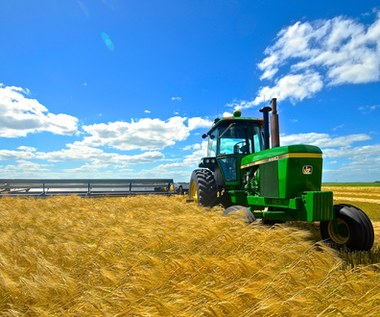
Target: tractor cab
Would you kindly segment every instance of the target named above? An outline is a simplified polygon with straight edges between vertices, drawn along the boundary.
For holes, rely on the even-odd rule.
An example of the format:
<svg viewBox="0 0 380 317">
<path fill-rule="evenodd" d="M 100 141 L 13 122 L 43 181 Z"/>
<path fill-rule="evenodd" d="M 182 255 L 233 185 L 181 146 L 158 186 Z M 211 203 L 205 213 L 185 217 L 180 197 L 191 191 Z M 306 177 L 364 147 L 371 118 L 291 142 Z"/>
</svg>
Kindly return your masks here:
<svg viewBox="0 0 380 317">
<path fill-rule="evenodd" d="M 263 148 L 263 121 L 259 119 L 254 119 L 246 118 L 242 119 L 236 115 L 241 113 L 238 111 L 234 111 L 234 117 L 232 117 L 221 119 L 217 119 L 212 128 L 205 136 L 205 137 L 209 136 L 207 154 L 209 156 L 215 156 L 237 154 L 241 154 L 246 155 L 261 151 Z"/>
<path fill-rule="evenodd" d="M 203 135 L 203 138 L 208 138 L 207 156 L 201 159 L 199 167 L 209 169 L 214 175 L 215 181 L 219 191 L 224 188 L 238 188 L 241 183 L 240 174 L 241 159 L 247 155 L 259 152 L 264 149 L 264 123 L 262 119 L 250 118 L 242 118 L 240 110 L 236 110 L 231 118 L 215 119 L 214 123 L 209 132 Z"/>
</svg>

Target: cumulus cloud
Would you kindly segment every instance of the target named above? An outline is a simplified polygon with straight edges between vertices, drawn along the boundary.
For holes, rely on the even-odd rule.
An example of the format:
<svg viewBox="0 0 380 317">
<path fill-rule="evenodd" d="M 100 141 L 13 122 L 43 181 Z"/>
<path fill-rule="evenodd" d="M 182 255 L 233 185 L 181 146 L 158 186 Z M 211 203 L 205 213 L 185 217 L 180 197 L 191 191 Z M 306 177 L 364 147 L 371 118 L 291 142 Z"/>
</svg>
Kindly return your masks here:
<svg viewBox="0 0 380 317">
<path fill-rule="evenodd" d="M 201 128 L 207 128 L 209 129 L 212 125 L 213 122 L 207 119 L 206 119 L 199 117 L 188 118 L 188 127 L 190 131 L 193 130 Z"/>
<path fill-rule="evenodd" d="M 56 114 L 50 113 L 46 107 L 41 104 L 38 100 L 30 98 L 30 91 L 19 87 L 0 85 L 0 136 L 9 138 L 18 137 L 23 137 L 30 133 L 33 133 L 45 131 L 61 135 L 72 135 L 78 131 L 78 119 L 72 116 L 65 114 Z"/>
<path fill-rule="evenodd" d="M 324 156 L 330 159 L 343 159 L 345 160 L 344 164 L 338 164 L 338 166 L 334 165 L 333 170 L 325 169 L 326 178 L 331 181 L 348 181 L 352 182 L 363 181 L 371 182 L 380 180 L 379 176 L 380 174 L 380 144 L 370 144 L 372 145 L 356 146 L 351 146 L 339 148 L 332 148 L 324 149 Z"/>
<path fill-rule="evenodd" d="M 211 127 L 212 121 L 199 117 L 188 118 L 176 116 L 166 120 L 147 118 L 125 122 L 121 121 L 83 126 L 82 128 L 88 135 L 82 134 L 82 140 L 67 144 L 65 148 L 55 151 L 44 152 L 28 146 L 20 146 L 16 149 L 0 149 L 0 158 L 2 170 L 1 174 L 5 177 L 13 171 L 15 176 L 23 174 L 21 168 L 25 168 L 25 175 L 31 175 L 26 162 L 29 161 L 38 170 L 51 177 L 62 177 L 62 173 L 69 173 L 89 177 L 95 172 L 99 175 L 114 176 L 116 172 L 124 171 L 125 175 L 133 173 L 132 167 L 136 164 L 159 164 L 165 161 L 165 155 L 159 151 L 178 142 L 186 140 L 192 131 L 200 128 Z M 197 165 L 199 158 L 204 155 L 205 145 L 198 144 L 184 149 L 193 152 L 184 157 L 173 160 L 180 160 L 172 165 L 163 164 L 162 171 L 172 166 L 174 170 L 178 171 L 182 165 L 190 169 Z M 63 162 L 72 162 L 73 168 L 63 170 L 55 168 Z M 45 162 L 49 165 L 37 165 L 41 161 Z M 190 172 L 184 168 L 181 175 Z M 14 173 L 18 166 L 20 167 L 19 173 Z M 146 177 L 154 177 L 148 171 Z M 160 172 L 158 166 L 153 172 Z M 119 151 L 132 151 L 126 154 Z M 17 162 L 6 165 L 9 161 Z M 144 175 L 139 170 L 139 176 Z M 47 166 L 52 169 L 47 171 Z"/>
<path fill-rule="evenodd" d="M 144 118 L 137 121 L 126 122 L 122 121 L 113 122 L 106 124 L 105 123 L 83 126 L 83 128 L 90 136 L 84 138 L 83 143 L 90 146 L 106 146 L 121 150 L 133 150 L 137 149 L 144 150 L 155 150 L 162 149 L 168 146 L 173 145 L 178 141 L 184 141 L 189 135 L 189 129 L 184 123 L 186 118 L 176 116 L 165 121 L 158 119 Z"/>
<path fill-rule="evenodd" d="M 364 134 L 354 134 L 342 136 L 332 136 L 326 133 L 304 133 L 288 135 L 281 135 L 281 145 L 302 144 L 309 144 L 324 148 L 333 147 L 346 147 L 356 142 L 367 141 L 371 139 L 370 135 Z"/>
<path fill-rule="evenodd" d="M 198 143 L 194 144 L 188 145 L 183 148 L 183 150 L 187 151 L 194 150 L 199 150 L 201 147 L 202 146 Z"/>
<path fill-rule="evenodd" d="M 308 22 L 298 22 L 283 29 L 277 34 L 274 44 L 266 48 L 265 53 L 266 57 L 257 65 L 262 72 L 260 80 L 273 81 L 272 85 L 263 86 L 258 90 L 257 95 L 252 101 L 244 101 L 230 104 L 235 107 L 247 108 L 255 106 L 274 97 L 280 98 L 282 100 L 288 99 L 295 102 L 311 97 L 326 86 L 333 86 L 345 84 L 358 84 L 380 81 L 380 12 L 377 11 L 375 21 L 368 25 L 356 20 L 341 16 L 326 20 L 319 20 Z"/>
<path fill-rule="evenodd" d="M 323 82 L 320 74 L 313 72 L 308 72 L 303 74 L 292 74 L 284 76 L 277 81 L 273 87 L 269 87 L 267 86 L 260 89 L 257 96 L 253 102 L 247 104 L 242 106 L 242 108 L 248 108 L 270 100 L 274 97 L 278 98 L 281 100 L 289 99 L 293 102 L 301 101 L 306 98 L 311 96 L 323 88 Z"/>
<path fill-rule="evenodd" d="M 34 158 L 35 154 L 35 149 L 33 148 L 24 147 L 20 147 L 16 150 L 8 150 L 4 149 L 0 150 L 0 161 L 13 160 L 25 160 Z"/>
<path fill-rule="evenodd" d="M 172 178 L 178 181 L 188 181 L 191 175 L 191 173 L 197 166 L 201 158 L 206 156 L 207 150 L 207 141 L 202 141 L 202 143 L 193 145 L 185 150 L 191 150 L 192 148 L 193 152 L 187 155 L 179 161 L 171 163 L 161 164 L 154 167 L 150 169 L 142 169 L 140 172 L 142 176 L 147 177 L 162 177 L 162 175 L 168 175 L 166 176 Z"/>
<path fill-rule="evenodd" d="M 121 121 L 83 126 L 83 130 L 89 134 L 82 142 L 83 144 L 96 147 L 101 146 L 106 146 L 125 151 L 134 150 L 138 149 L 143 151 L 150 150 L 160 150 L 173 145 L 177 142 L 186 140 L 189 136 L 191 131 L 200 128 L 211 128 L 212 122 L 207 119 L 196 117 L 190 118 L 175 116 L 166 120 L 162 120 L 157 118 L 143 118 L 136 121 L 127 122 Z"/>
<path fill-rule="evenodd" d="M 380 13 L 378 13 L 375 22 L 368 26 L 352 19 L 342 17 L 303 23 L 299 22 L 280 31 L 273 46 L 267 48 L 265 52 L 267 56 L 258 66 L 264 72 L 260 79 L 271 79 L 279 70 L 282 65 L 290 66 L 294 72 L 322 68 L 318 70 L 323 74 L 328 84 L 335 85 L 345 83 L 366 83 L 380 80 L 380 61 L 378 57 L 380 50 Z"/>
<path fill-rule="evenodd" d="M 204 141 L 200 144 L 195 144 L 185 149 L 192 152 L 183 157 L 175 159 L 173 163 L 165 163 L 165 155 L 158 151 L 148 151 L 136 154 L 127 155 L 115 152 L 107 152 L 98 148 L 87 146 L 80 142 L 75 142 L 72 144 L 67 144 L 65 149 L 48 152 L 39 152 L 34 148 L 23 146 L 17 148 L 17 150 L 0 150 L 0 171 L 0 175 L 5 178 L 24 177 L 34 177 L 39 178 L 42 172 L 47 177 L 55 178 L 70 177 L 95 177 L 119 177 L 121 174 L 124 177 L 144 177 L 151 178 L 153 177 L 162 178 L 162 175 L 178 180 L 187 180 L 192 171 L 197 165 L 201 157 L 205 156 L 208 142 Z M 74 167 L 61 170 L 57 169 L 55 164 L 61 162 L 75 162 Z M 153 167 L 135 170 L 136 164 L 147 164 L 144 166 L 151 166 L 153 162 Z M 44 162 L 42 165 L 38 162 Z"/>
<path fill-rule="evenodd" d="M 112 164 L 129 165 L 129 164 L 153 162 L 164 159 L 164 155 L 162 153 L 155 151 L 144 152 L 140 154 L 128 155 L 123 154 L 106 152 L 101 149 L 85 145 L 80 142 L 75 142 L 72 144 L 68 144 L 66 149 L 58 150 L 60 151 L 44 152 L 39 152 L 35 153 L 34 158 L 48 161 L 49 162 L 76 161 L 87 161 L 98 164 L 102 164 L 105 166 Z"/>
<path fill-rule="evenodd" d="M 41 177 L 41 172 L 50 177 L 63 177 L 55 167 L 54 163 L 65 162 L 75 162 L 78 167 L 67 169 L 64 172 L 64 177 L 71 177 L 69 175 L 85 175 L 82 173 L 88 172 L 87 177 L 92 177 L 95 172 L 98 178 L 100 170 L 108 169 L 108 177 L 111 176 L 119 175 L 120 170 L 124 170 L 136 164 L 156 163 L 164 160 L 165 155 L 157 151 L 149 151 L 141 153 L 128 155 L 112 152 L 106 152 L 100 149 L 83 145 L 79 142 L 66 145 L 66 148 L 58 151 L 42 152 L 37 151 L 35 148 L 23 146 L 18 147 L 17 150 L 0 150 L 0 161 L 4 162 L 1 166 L 0 174 L 4 177 Z M 43 164 L 37 163 L 41 161 L 46 163 Z"/>
<path fill-rule="evenodd" d="M 6 178 L 41 178 L 41 172 L 45 175 L 51 172 L 49 164 L 41 164 L 22 159 L 21 159 L 11 164 L 3 165 L 2 164 L 0 173 L 1 177 Z"/>
</svg>

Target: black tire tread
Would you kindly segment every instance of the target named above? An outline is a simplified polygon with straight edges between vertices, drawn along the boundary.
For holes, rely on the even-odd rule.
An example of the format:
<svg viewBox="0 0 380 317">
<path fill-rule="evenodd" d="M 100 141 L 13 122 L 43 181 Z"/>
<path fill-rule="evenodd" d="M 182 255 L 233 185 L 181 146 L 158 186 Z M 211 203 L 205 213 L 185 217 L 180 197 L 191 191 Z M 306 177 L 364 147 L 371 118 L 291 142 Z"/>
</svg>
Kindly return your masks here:
<svg viewBox="0 0 380 317">
<path fill-rule="evenodd" d="M 198 195 L 198 204 L 207 207 L 212 207 L 218 205 L 219 203 L 217 195 L 217 188 L 213 173 L 207 169 L 198 169 L 193 172 L 191 181 L 195 182 L 196 184 Z"/>
<path fill-rule="evenodd" d="M 371 221 L 370 220 L 368 216 L 360 209 L 352 205 L 348 204 L 340 204 L 339 206 L 345 207 L 350 209 L 352 210 L 356 208 L 357 212 L 353 214 L 356 215 L 358 223 L 355 228 L 362 233 L 361 234 L 360 239 L 353 239 L 352 244 L 357 250 L 368 250 L 372 247 L 374 239 L 374 232 Z M 360 223 L 362 227 L 366 228 L 366 230 L 362 230 L 359 225 Z"/>
<path fill-rule="evenodd" d="M 336 245 L 338 248 L 345 247 L 353 251 L 357 250 L 366 251 L 371 250 L 374 240 L 374 232 L 372 224 L 369 218 L 362 210 L 355 206 L 348 204 L 338 204 L 334 206 L 334 210 L 336 217 L 344 220 L 348 225 L 350 229 L 350 237 L 348 241 L 345 246 L 340 245 Z M 328 229 L 329 221 L 324 221 L 320 223 L 320 230 L 322 239 L 329 242 L 333 242 L 330 237 L 328 233 Z"/>
</svg>

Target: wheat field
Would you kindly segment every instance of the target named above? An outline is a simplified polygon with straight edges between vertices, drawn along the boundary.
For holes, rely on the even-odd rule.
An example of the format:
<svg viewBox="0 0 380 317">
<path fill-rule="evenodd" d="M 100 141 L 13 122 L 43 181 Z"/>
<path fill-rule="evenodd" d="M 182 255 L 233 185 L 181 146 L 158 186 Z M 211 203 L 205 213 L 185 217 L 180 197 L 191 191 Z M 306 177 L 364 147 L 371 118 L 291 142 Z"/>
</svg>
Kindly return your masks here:
<svg viewBox="0 0 380 317">
<path fill-rule="evenodd" d="M 0 207 L 0 316 L 380 316 L 380 215 L 374 211 L 379 205 L 373 202 L 362 202 L 370 206 L 376 234 L 374 248 L 369 252 L 346 253 L 333 250 L 321 243 L 317 224 L 290 223 L 269 227 L 256 222 L 247 226 L 239 215 L 224 218 L 222 208 L 206 209 L 187 203 L 183 196 L 145 196 L 93 199 L 72 196 L 41 199 L 2 197 Z M 375 194 L 380 196 L 380 187 Z"/>
</svg>

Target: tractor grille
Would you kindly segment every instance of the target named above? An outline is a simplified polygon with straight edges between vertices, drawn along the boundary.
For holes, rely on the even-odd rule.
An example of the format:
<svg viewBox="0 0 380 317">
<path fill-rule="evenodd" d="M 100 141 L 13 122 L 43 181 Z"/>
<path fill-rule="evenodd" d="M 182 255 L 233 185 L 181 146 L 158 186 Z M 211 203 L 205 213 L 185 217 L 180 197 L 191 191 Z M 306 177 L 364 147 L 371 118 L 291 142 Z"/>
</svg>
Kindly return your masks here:
<svg viewBox="0 0 380 317">
<path fill-rule="evenodd" d="M 265 197 L 272 198 L 276 198 L 279 196 L 278 175 L 278 161 L 275 161 L 271 162 L 260 165 L 260 194 Z"/>
</svg>

